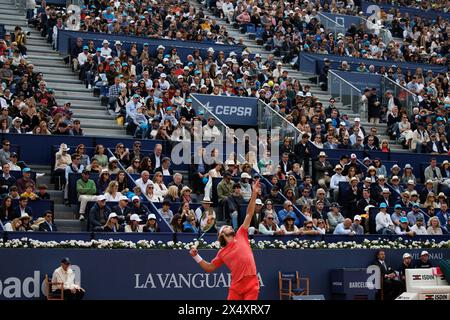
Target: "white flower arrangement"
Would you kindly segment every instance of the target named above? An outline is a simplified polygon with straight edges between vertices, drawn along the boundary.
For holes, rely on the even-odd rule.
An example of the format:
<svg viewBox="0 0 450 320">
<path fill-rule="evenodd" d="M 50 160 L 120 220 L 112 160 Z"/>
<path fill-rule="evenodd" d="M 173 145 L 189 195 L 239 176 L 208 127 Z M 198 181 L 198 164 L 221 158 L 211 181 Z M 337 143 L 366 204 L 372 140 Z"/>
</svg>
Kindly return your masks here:
<svg viewBox="0 0 450 320">
<path fill-rule="evenodd" d="M 219 249 L 221 244 L 217 241 L 209 243 L 202 239 L 194 239 L 190 242 L 172 241 L 167 242 L 150 240 L 140 240 L 136 242 L 121 240 L 107 239 L 86 241 L 76 240 L 67 240 L 59 242 L 55 241 L 47 241 L 45 242 L 27 238 L 8 240 L 5 242 L 0 242 L 0 248 L 60 248 L 93 249 L 161 249 L 188 250 L 195 245 L 200 249 Z M 433 239 L 424 241 L 403 240 L 401 237 L 396 240 L 381 239 L 373 240 L 365 239 L 359 243 L 352 241 L 327 242 L 323 241 L 308 240 L 296 238 L 285 242 L 277 239 L 270 241 L 266 240 L 262 241 L 249 240 L 250 246 L 254 249 L 260 250 L 269 249 L 299 250 L 306 249 L 420 249 L 424 248 L 435 249 L 446 249 L 450 248 L 450 240 L 446 241 L 437 242 Z"/>
</svg>

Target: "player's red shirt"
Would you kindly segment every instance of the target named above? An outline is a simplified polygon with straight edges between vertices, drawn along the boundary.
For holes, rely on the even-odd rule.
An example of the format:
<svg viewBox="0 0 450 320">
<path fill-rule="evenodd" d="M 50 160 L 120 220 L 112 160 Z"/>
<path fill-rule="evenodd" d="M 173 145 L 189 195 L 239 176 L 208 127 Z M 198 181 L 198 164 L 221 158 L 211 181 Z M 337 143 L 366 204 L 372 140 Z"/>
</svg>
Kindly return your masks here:
<svg viewBox="0 0 450 320">
<path fill-rule="evenodd" d="M 241 226 L 237 232 L 233 242 L 228 243 L 225 247 L 221 248 L 212 262 L 217 268 L 224 264 L 230 269 L 232 277 L 232 284 L 236 283 L 244 277 L 257 275 L 256 270 L 256 266 L 252 250 L 248 241 L 248 229 Z"/>
</svg>

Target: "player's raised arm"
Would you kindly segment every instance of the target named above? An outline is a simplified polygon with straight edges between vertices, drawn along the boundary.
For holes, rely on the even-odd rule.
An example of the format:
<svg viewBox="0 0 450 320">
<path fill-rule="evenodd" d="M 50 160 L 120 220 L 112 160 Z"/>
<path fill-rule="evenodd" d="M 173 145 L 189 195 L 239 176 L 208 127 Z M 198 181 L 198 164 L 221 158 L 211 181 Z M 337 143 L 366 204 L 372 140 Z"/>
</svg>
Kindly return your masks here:
<svg viewBox="0 0 450 320">
<path fill-rule="evenodd" d="M 255 210 L 255 206 L 256 200 L 260 190 L 260 182 L 258 178 L 252 185 L 252 195 L 250 200 L 248 204 L 246 216 L 242 225 L 243 227 L 248 229 L 252 220 Z"/>
<path fill-rule="evenodd" d="M 197 251 L 196 247 L 192 247 L 189 253 L 193 258 L 199 265 L 204 271 L 209 273 L 214 271 L 215 269 L 216 271 L 216 266 L 212 263 L 210 263 L 204 260 L 203 259 L 198 253 L 198 249 Z"/>
</svg>

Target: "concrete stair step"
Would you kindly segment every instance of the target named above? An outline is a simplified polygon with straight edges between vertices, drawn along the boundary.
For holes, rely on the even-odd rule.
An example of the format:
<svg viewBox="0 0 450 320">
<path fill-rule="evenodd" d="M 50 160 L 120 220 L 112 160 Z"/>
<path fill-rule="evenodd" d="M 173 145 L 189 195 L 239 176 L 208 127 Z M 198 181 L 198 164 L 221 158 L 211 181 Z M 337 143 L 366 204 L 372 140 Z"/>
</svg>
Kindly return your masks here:
<svg viewBox="0 0 450 320">
<path fill-rule="evenodd" d="M 20 20 L 26 17 L 18 13 L 17 8 L 11 7 L 4 7 L 0 3 L 1 15 L 7 15 L 11 17 L 17 17 L 19 21 Z"/>
<path fill-rule="evenodd" d="M 84 127 L 84 125 L 82 125 L 85 135 L 90 136 L 105 136 L 119 138 L 123 138 L 127 137 L 125 129 L 121 128 L 116 124 L 116 130 L 110 129 L 88 128 Z"/>
<path fill-rule="evenodd" d="M 119 127 L 118 126 L 115 120 L 109 119 L 83 119 L 82 124 L 82 128 L 88 128 L 107 129 L 116 129 Z"/>
<path fill-rule="evenodd" d="M 0 22 L 1 20 L 3 24 L 4 23 L 19 25 L 27 24 L 25 17 L 21 15 L 16 12 L 15 14 L 8 14 L 7 12 L 3 12 L 3 8 L 0 12 Z"/>
<path fill-rule="evenodd" d="M 53 81 L 46 81 L 49 87 L 57 91 L 59 91 L 63 92 L 63 91 L 67 92 L 80 93 L 84 94 L 85 93 L 89 93 L 92 97 L 92 92 L 90 91 L 84 86 L 79 82 L 77 83 L 79 84 L 71 84 L 61 83 Z"/>
<path fill-rule="evenodd" d="M 41 67 L 49 67 L 53 68 L 62 69 L 66 70 L 66 72 L 70 70 L 66 64 L 61 60 L 63 59 L 53 59 L 52 61 L 40 60 L 39 58 L 37 59 L 29 59 L 31 62 L 37 66 Z"/>
<path fill-rule="evenodd" d="M 42 55 L 30 54 L 27 55 L 29 61 L 30 59 L 33 63 L 35 61 L 39 61 L 39 65 L 41 61 L 62 62 L 62 58 L 58 55 L 49 53 L 49 54 Z"/>
<path fill-rule="evenodd" d="M 101 114 L 86 113 L 80 112 L 76 110 L 72 110 L 74 111 L 74 117 L 81 120 L 82 119 L 87 119 L 108 120 L 115 121 L 115 117 L 104 112 Z M 84 122 L 84 120 L 82 120 L 83 127 L 85 125 Z"/>
<path fill-rule="evenodd" d="M 44 46 L 31 46 L 27 45 L 28 53 L 32 54 L 36 53 L 53 54 L 57 54 L 57 52 L 50 47 Z"/>
<path fill-rule="evenodd" d="M 27 45 L 38 46 L 45 46 L 50 48 L 50 43 L 48 43 L 46 39 L 41 37 L 39 38 L 41 39 L 35 39 L 37 38 L 31 39 L 27 39 Z"/>
<path fill-rule="evenodd" d="M 62 104 L 63 104 L 67 102 L 71 102 L 72 108 L 75 108 L 89 110 L 93 109 L 96 110 L 106 110 L 106 107 L 102 106 L 99 99 L 94 97 L 96 100 L 89 101 L 76 99 L 78 98 L 74 96 L 74 99 L 69 99 L 66 97 L 62 97 L 57 101 Z"/>
<path fill-rule="evenodd" d="M 93 101 L 99 103 L 99 99 L 93 96 L 91 92 L 83 93 L 78 93 L 62 91 L 56 91 L 56 96 L 57 100 L 60 99 L 71 101 L 73 99 L 71 98 L 84 101 Z"/>
<path fill-rule="evenodd" d="M 86 226 L 85 222 L 83 223 L 78 220 L 74 219 L 55 219 L 55 223 L 57 226 L 59 231 L 68 232 L 75 232 L 86 231 Z"/>
<path fill-rule="evenodd" d="M 64 78 L 56 77 L 52 77 L 48 80 L 45 82 L 50 83 L 69 84 L 76 85 L 81 85 L 81 81 L 76 77 L 70 77 L 68 74 L 68 77 Z"/>
<path fill-rule="evenodd" d="M 7 3 L 1 3 L 0 1 L 0 7 L 3 11 L 3 9 L 8 10 L 16 10 L 17 13 L 17 8 L 15 4 L 10 3 L 6 4 Z"/>
</svg>

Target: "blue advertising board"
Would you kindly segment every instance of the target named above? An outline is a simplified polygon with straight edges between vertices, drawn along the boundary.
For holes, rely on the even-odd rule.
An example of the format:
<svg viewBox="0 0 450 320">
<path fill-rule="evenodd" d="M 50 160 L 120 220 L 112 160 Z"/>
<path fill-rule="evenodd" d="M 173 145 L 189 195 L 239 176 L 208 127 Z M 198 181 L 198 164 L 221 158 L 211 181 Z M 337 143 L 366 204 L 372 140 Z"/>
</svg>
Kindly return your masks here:
<svg viewBox="0 0 450 320">
<path fill-rule="evenodd" d="M 84 249 L 0 249 L 0 261 L 7 261 L 8 268 L 0 268 L 0 299 L 43 299 L 43 280 L 46 274 L 52 274 L 62 257 L 68 256 L 73 264 L 73 268 L 82 287 L 86 289 L 86 299 L 117 299 L 135 300 L 154 299 L 158 300 L 169 299 L 210 300 L 225 299 L 231 279 L 227 269 L 222 267 L 209 274 L 203 272 L 186 251 L 182 250 Z M 323 294 L 327 300 L 331 298 L 330 274 L 333 269 L 344 268 L 365 268 L 374 262 L 376 250 L 348 249 L 272 250 L 254 250 L 255 258 L 261 287 L 259 299 L 278 299 L 278 271 L 292 272 L 299 271 L 300 277 L 310 277 L 310 294 Z M 387 263 L 395 268 L 401 265 L 403 252 L 409 252 L 417 261 L 421 248 L 412 250 L 386 250 Z M 450 251 L 443 249 L 427 249 L 435 266 L 442 259 L 450 259 Z M 216 250 L 199 250 L 205 260 L 211 260 L 216 254 Z M 368 282 L 372 274 L 367 273 Z"/>
<path fill-rule="evenodd" d="M 194 94 L 193 96 L 211 112 L 227 125 L 232 126 L 256 126 L 258 117 L 258 98 L 242 97 L 216 96 L 212 95 Z"/>
<path fill-rule="evenodd" d="M 360 17 L 347 15 L 337 14 L 326 12 L 322 12 L 322 14 L 338 24 L 339 25 L 343 25 L 346 30 L 350 28 L 353 24 L 357 26 L 361 25 L 362 20 Z"/>
<path fill-rule="evenodd" d="M 382 4 L 366 1 L 362 1 L 361 4 L 362 10 L 367 16 L 371 16 L 374 11 L 372 7 L 371 10 L 368 10 L 370 6 L 377 6 L 381 8 L 385 11 L 389 11 L 392 9 L 398 10 L 403 16 L 407 14 L 411 17 L 419 16 L 423 19 L 434 20 L 439 16 L 440 16 L 446 20 L 450 20 L 450 13 L 445 12 L 441 11 L 437 11 L 432 9 L 427 10 L 423 10 L 419 9 L 406 7 L 402 6 L 403 7 L 392 5 L 393 4 L 381 3 Z"/>
<path fill-rule="evenodd" d="M 389 67 L 394 65 L 401 67 L 404 73 L 409 69 L 413 74 L 417 68 L 421 68 L 424 70 L 432 70 L 434 74 L 441 73 L 446 73 L 448 68 L 446 66 L 442 66 L 430 64 L 422 64 L 401 62 L 380 60 L 360 58 L 327 54 L 310 53 L 302 52 L 299 55 L 299 70 L 306 73 L 317 74 L 319 75 L 324 66 L 324 59 L 327 58 L 330 60 L 330 70 L 337 70 L 343 61 L 347 61 L 350 66 L 351 71 L 355 71 L 361 62 L 365 63 L 366 67 L 373 65 L 375 66 L 377 70 L 382 66 Z"/>
<path fill-rule="evenodd" d="M 351 72 L 336 70 L 332 71 L 344 79 L 349 82 L 357 88 L 362 91 L 366 88 L 376 88 L 378 93 L 380 92 L 381 86 L 381 80 L 382 76 L 377 74 L 368 73 L 360 72 Z M 330 89 L 333 90 L 333 84 Z"/>
<path fill-rule="evenodd" d="M 65 30 L 58 30 L 58 36 L 57 47 L 58 51 L 64 54 L 70 53 L 72 47 L 75 45 L 77 37 L 81 37 L 86 45 L 88 40 L 93 40 L 96 47 L 102 47 L 102 40 L 107 40 L 110 42 L 110 46 L 112 49 L 116 40 L 123 42 L 122 49 L 127 50 L 130 48 L 132 43 L 136 43 L 138 51 L 142 50 L 144 43 L 148 43 L 150 54 L 154 55 L 158 46 L 162 44 L 165 48 L 165 53 L 169 53 L 172 48 L 176 48 L 179 55 L 182 61 L 186 60 L 187 55 L 192 54 L 194 50 L 199 50 L 202 57 L 206 57 L 207 51 L 211 46 L 215 50 L 215 54 L 222 50 L 227 57 L 231 51 L 235 52 L 239 57 L 245 47 L 241 45 L 231 45 L 217 44 L 209 42 L 183 41 L 166 39 L 154 39 L 141 37 L 121 35 L 115 35 L 91 32 L 84 32 Z"/>
</svg>

